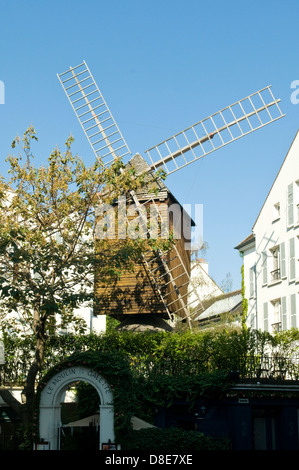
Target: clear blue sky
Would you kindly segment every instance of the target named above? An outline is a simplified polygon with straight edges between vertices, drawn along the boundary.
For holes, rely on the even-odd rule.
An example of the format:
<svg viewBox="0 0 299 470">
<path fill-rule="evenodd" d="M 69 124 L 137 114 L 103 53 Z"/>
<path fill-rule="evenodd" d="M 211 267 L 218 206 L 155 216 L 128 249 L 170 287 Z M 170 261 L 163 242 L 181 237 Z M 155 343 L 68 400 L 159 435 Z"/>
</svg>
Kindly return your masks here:
<svg viewBox="0 0 299 470">
<path fill-rule="evenodd" d="M 219 150 L 169 177 L 166 183 L 182 204 L 203 204 L 204 223 L 203 235 L 209 246 L 206 257 L 209 262 L 210 273 L 218 284 L 231 272 L 234 290 L 240 288 L 241 282 L 240 270 L 242 261 L 234 247 L 249 234 L 261 207 L 299 126 L 299 106 L 291 103 L 291 82 L 299 79 L 298 59 L 299 55 L 298 27 L 299 5 L 297 0 L 230 1 L 170 0 L 108 0 L 50 0 L 0 0 L 0 79 L 5 85 L 5 104 L 0 104 L 0 129 L 1 173 L 5 172 L 5 158 L 10 151 L 10 144 L 16 134 L 20 134 L 32 123 L 36 129 L 40 141 L 35 147 L 36 160 L 42 163 L 56 145 L 62 148 L 67 137 L 71 132 L 75 138 L 74 151 L 82 156 L 87 162 L 93 160 L 93 154 L 55 75 L 86 60 L 133 154 L 143 151 L 224 107 L 270 84 L 275 95 L 282 99 L 281 107 L 286 117 Z"/>
</svg>

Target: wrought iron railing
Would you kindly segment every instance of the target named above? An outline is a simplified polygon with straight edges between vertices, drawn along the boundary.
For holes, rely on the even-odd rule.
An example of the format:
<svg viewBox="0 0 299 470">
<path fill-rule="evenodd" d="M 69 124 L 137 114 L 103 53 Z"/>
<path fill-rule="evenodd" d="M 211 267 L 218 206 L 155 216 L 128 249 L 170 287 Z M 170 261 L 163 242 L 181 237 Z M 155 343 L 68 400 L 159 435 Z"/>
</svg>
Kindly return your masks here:
<svg viewBox="0 0 299 470">
<path fill-rule="evenodd" d="M 170 358 L 165 358 L 161 360 L 139 359 L 135 357 L 131 365 L 136 373 L 146 375 L 157 375 L 161 374 L 170 375 L 188 375 L 199 374 L 204 372 L 223 371 L 231 372 L 232 371 L 237 372 L 240 379 L 259 379 L 292 380 L 299 380 L 299 356 L 293 357 L 278 356 L 253 356 L 231 357 L 213 357 L 208 362 L 199 360 L 195 361 L 185 359 L 179 360 L 173 360 Z"/>
<path fill-rule="evenodd" d="M 256 380 L 261 379 L 284 380 L 299 380 L 299 356 L 287 357 L 279 355 L 271 356 L 247 355 L 241 356 L 214 356 L 204 360 L 192 360 L 184 358 L 180 359 L 175 359 L 168 357 L 160 358 L 156 356 L 143 358 L 137 355 L 128 358 L 133 372 L 147 377 L 160 375 L 187 376 L 197 375 L 203 373 L 217 371 L 223 371 L 229 373 L 232 371 L 236 373 L 240 379 L 251 379 Z M 19 361 L 11 368 L 8 363 L 0 367 L 0 384 L 5 385 L 22 385 L 26 377 L 26 363 Z"/>
<path fill-rule="evenodd" d="M 271 281 L 273 282 L 281 279 L 280 270 L 281 269 L 276 269 L 272 271 L 271 272 Z"/>
</svg>

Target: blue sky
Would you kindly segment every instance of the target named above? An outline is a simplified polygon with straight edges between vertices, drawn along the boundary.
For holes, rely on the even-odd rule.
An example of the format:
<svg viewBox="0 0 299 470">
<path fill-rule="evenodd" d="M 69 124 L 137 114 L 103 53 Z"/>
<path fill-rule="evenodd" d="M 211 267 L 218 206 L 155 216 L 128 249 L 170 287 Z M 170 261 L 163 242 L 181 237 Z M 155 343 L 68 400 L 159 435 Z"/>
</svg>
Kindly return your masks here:
<svg viewBox="0 0 299 470">
<path fill-rule="evenodd" d="M 70 132 L 75 137 L 74 150 L 88 162 L 92 162 L 93 154 L 60 85 L 56 75 L 86 60 L 133 154 L 145 150 L 224 107 L 268 85 L 272 85 L 273 94 L 282 100 L 281 107 L 285 117 L 215 152 L 169 177 L 166 183 L 181 204 L 203 204 L 203 236 L 208 245 L 206 256 L 211 276 L 219 285 L 230 272 L 234 290 L 240 288 L 241 282 L 240 272 L 242 261 L 234 247 L 249 234 L 261 207 L 299 126 L 299 105 L 291 103 L 291 83 L 299 78 L 298 60 L 299 54 L 298 27 L 299 4 L 297 0 L 232 1 L 170 0 L 112 0 L 108 1 L 92 0 L 43 0 L 0 0 L 0 80 L 5 84 L 5 104 L 0 104 L 0 130 L 1 172 L 5 173 L 5 158 L 11 150 L 10 145 L 16 134 L 21 134 L 32 123 L 36 129 L 39 141 L 35 146 L 36 162 L 43 162 L 57 144 L 61 149 Z"/>
</svg>

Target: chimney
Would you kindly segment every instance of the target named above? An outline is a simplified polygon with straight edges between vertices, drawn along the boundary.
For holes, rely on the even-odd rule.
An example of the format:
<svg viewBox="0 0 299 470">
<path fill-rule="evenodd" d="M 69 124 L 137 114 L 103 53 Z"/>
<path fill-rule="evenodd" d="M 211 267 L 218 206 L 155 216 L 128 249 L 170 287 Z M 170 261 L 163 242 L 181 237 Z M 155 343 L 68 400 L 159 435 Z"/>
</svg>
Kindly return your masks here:
<svg viewBox="0 0 299 470">
<path fill-rule="evenodd" d="M 199 261 L 200 264 L 204 271 L 208 274 L 208 262 L 204 259 L 201 258 Z"/>
</svg>

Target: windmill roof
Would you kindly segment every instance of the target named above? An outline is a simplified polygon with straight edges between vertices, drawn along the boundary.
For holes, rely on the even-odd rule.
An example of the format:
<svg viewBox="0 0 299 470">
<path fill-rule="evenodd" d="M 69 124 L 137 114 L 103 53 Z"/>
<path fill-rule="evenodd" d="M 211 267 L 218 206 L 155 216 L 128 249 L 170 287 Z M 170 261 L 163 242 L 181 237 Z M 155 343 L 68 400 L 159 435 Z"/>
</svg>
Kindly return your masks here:
<svg viewBox="0 0 299 470">
<path fill-rule="evenodd" d="M 154 188 L 158 189 L 158 193 L 149 193 L 146 186 L 140 190 L 136 191 L 137 195 L 146 198 L 153 197 L 154 194 L 156 199 L 166 199 L 170 195 L 175 202 L 180 205 L 185 214 L 190 218 L 192 226 L 195 226 L 195 222 L 185 210 L 178 200 L 168 188 L 164 182 L 161 178 L 154 177 L 155 171 L 150 168 L 150 167 L 143 157 L 139 154 L 135 154 L 128 162 L 125 166 L 134 168 L 138 174 L 147 173 L 146 177 L 149 184 L 154 180 Z"/>
</svg>

